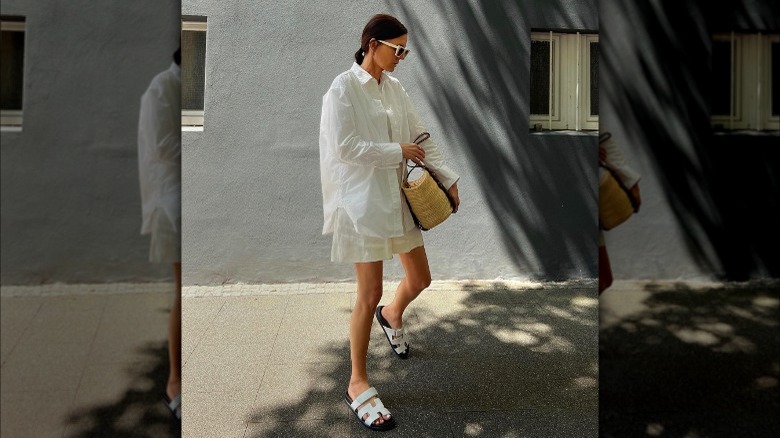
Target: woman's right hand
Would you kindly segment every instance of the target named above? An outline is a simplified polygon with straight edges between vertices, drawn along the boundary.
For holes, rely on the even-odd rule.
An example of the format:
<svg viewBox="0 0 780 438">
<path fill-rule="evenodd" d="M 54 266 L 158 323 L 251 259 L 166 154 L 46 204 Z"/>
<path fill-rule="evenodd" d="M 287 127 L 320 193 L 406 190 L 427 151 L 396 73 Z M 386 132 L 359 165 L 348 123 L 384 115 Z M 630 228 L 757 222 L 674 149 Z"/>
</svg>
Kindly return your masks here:
<svg viewBox="0 0 780 438">
<path fill-rule="evenodd" d="M 414 163 L 421 164 L 425 157 L 425 152 L 422 147 L 415 143 L 400 143 L 402 150 L 402 155 L 404 159 L 412 160 Z"/>
</svg>

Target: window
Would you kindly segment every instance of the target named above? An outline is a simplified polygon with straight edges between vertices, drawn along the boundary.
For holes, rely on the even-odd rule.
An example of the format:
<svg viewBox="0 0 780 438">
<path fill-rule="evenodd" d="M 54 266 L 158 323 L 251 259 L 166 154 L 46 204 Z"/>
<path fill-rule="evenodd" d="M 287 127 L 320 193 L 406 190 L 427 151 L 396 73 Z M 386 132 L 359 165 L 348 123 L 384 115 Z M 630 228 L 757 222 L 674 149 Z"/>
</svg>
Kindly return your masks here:
<svg viewBox="0 0 780 438">
<path fill-rule="evenodd" d="M 182 21 L 181 52 L 182 104 L 182 126 L 203 126 L 204 122 L 205 79 L 206 49 L 206 37 L 207 25 L 205 17 L 185 16 Z"/>
<path fill-rule="evenodd" d="M 743 34 L 731 33 L 713 35 L 711 64 L 712 72 L 709 99 L 712 126 L 717 130 L 780 130 L 780 83 L 778 79 L 780 72 L 780 35 Z"/>
<path fill-rule="evenodd" d="M 598 130 L 598 116 L 599 112 L 598 95 L 599 38 L 595 33 L 564 33 L 548 31 L 531 33 L 531 53 L 530 128 L 537 130 Z"/>
<path fill-rule="evenodd" d="M 2 84 L 0 88 L 0 125 L 21 127 L 22 121 L 23 88 L 25 28 L 24 18 L 18 17 L 3 16 L 0 20 L 0 71 L 2 78 Z"/>
</svg>

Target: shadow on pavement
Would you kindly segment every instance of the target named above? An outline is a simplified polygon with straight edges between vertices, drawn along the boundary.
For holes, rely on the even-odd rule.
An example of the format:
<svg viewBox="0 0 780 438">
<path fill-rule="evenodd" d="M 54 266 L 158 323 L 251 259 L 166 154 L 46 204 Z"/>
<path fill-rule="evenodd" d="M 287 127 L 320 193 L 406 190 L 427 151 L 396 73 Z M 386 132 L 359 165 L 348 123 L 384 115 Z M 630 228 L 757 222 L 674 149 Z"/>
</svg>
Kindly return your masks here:
<svg viewBox="0 0 780 438">
<path fill-rule="evenodd" d="M 598 428 L 597 300 L 594 287 L 582 288 L 588 292 L 545 288 L 515 290 L 499 284 L 488 287 L 467 285 L 460 300 L 451 302 L 446 309 L 413 303 L 406 322 L 411 338 L 411 358 L 403 362 L 395 357 L 377 326 L 373 327 L 368 357 L 369 380 L 399 422 L 391 436 L 596 436 Z M 318 364 L 306 364 L 307 389 L 292 403 L 273 403 L 267 407 L 258 407 L 245 420 L 250 423 L 245 437 L 337 436 L 362 435 L 367 432 L 355 419 L 342 399 L 350 376 L 349 344 L 322 346 Z M 265 382 L 260 389 L 260 398 L 267 389 Z M 430 295 L 425 298 L 435 303 L 435 296 Z"/>
<path fill-rule="evenodd" d="M 131 388 L 127 389 L 117 402 L 78 410 L 71 414 L 68 423 L 76 425 L 74 430 L 69 429 L 68 436 L 81 437 L 160 438 L 181 436 L 181 426 L 161 402 L 168 376 L 168 355 L 167 342 L 148 343 L 137 353 L 144 358 L 143 362 L 129 363 L 123 365 L 126 373 L 130 374 L 132 382 Z"/>
<path fill-rule="evenodd" d="M 780 389 L 777 384 L 780 377 L 780 282 L 767 282 L 692 289 L 684 284 L 669 286 L 648 285 L 633 305 L 633 311 L 611 321 L 600 330 L 600 421 L 601 437 L 650 436 L 731 437 L 772 437 L 780 435 Z M 602 304 L 602 322 L 611 308 Z"/>
</svg>

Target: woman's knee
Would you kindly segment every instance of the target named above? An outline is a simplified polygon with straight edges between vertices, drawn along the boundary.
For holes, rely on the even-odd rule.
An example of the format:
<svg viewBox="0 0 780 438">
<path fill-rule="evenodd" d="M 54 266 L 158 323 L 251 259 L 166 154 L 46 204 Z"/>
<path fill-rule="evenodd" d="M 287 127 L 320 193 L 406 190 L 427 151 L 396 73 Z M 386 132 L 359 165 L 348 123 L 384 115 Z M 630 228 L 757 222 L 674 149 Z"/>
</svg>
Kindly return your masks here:
<svg viewBox="0 0 780 438">
<path fill-rule="evenodd" d="M 413 290 L 417 291 L 421 291 L 429 287 L 431 283 L 431 279 L 430 274 L 427 275 L 411 277 L 407 277 L 408 284 Z"/>
<path fill-rule="evenodd" d="M 355 307 L 361 306 L 371 310 L 372 312 L 378 305 L 382 297 L 383 292 L 381 283 L 380 285 L 375 285 L 361 288 L 358 292 Z"/>
</svg>

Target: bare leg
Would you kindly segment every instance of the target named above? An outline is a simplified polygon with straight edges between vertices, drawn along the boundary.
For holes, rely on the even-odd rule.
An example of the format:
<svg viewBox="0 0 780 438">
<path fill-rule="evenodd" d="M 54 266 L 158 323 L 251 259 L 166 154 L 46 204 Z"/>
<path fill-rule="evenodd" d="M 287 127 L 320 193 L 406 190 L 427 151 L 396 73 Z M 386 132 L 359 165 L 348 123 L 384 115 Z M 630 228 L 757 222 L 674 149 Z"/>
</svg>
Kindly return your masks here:
<svg viewBox="0 0 780 438">
<path fill-rule="evenodd" d="M 348 391 L 349 396 L 353 400 L 359 395 L 370 387 L 368 380 L 366 365 L 366 358 L 374 312 L 382 296 L 383 261 L 364 263 L 355 263 L 355 268 L 357 280 L 357 294 L 354 308 L 352 312 L 350 323 L 350 350 L 352 366 L 352 371 Z M 377 419 L 374 424 L 382 424 L 385 418 L 389 419 L 389 415 L 385 417 Z"/>
<path fill-rule="evenodd" d="M 431 276 L 426 253 L 423 245 L 406 253 L 398 254 L 406 274 L 398 286 L 395 296 L 390 304 L 382 308 L 382 316 L 390 323 L 392 328 L 399 328 L 403 327 L 402 318 L 403 313 L 409 304 L 420 295 L 421 292 L 431 284 Z"/>
<path fill-rule="evenodd" d="M 181 291 L 182 287 L 181 280 L 181 262 L 174 262 L 173 265 L 176 287 L 175 300 L 169 316 L 168 333 L 169 374 L 166 391 L 168 397 L 172 399 L 181 393 Z"/>
<path fill-rule="evenodd" d="M 611 268 L 606 248 L 604 245 L 599 245 L 599 288 L 598 293 L 600 294 L 606 289 L 611 286 L 613 280 Z"/>
</svg>

